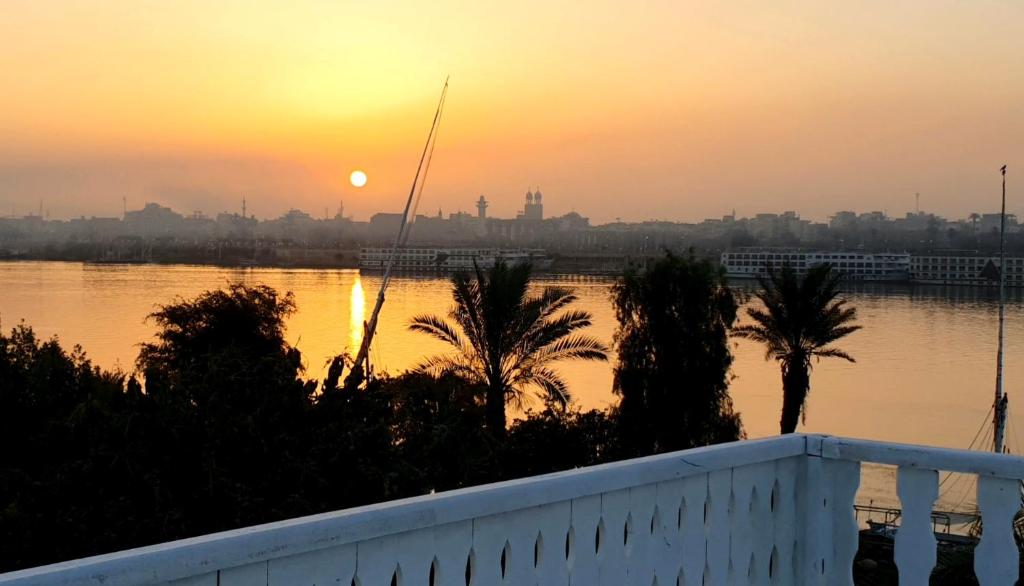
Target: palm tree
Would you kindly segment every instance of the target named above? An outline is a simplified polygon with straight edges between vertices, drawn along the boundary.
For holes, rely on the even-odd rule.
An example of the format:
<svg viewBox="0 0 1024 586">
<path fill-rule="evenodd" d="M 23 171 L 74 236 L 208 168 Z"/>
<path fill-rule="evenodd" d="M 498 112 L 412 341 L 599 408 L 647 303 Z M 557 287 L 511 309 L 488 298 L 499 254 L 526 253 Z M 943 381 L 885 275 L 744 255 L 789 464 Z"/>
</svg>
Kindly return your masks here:
<svg viewBox="0 0 1024 586">
<path fill-rule="evenodd" d="M 763 303 L 763 308 L 748 308 L 747 313 L 754 323 L 738 326 L 733 331 L 734 335 L 763 343 L 766 347 L 766 360 L 775 359 L 780 363 L 783 387 L 783 404 L 781 416 L 781 433 L 792 433 L 795 429 L 810 389 L 811 358 L 834 357 L 854 362 L 854 358 L 842 350 L 830 345 L 862 327 L 853 323 L 856 319 L 856 308 L 847 306 L 847 300 L 838 299 L 841 275 L 826 264 L 809 269 L 805 277 L 799 277 L 791 267 L 785 266 L 778 272 L 770 271 L 768 278 L 758 277 L 761 288 L 755 295 Z"/>
<path fill-rule="evenodd" d="M 500 435 L 505 431 L 505 406 L 507 401 L 520 402 L 529 387 L 537 388 L 546 399 L 565 405 L 570 399 L 566 383 L 550 365 L 559 360 L 607 360 L 607 348 L 594 338 L 578 334 L 577 330 L 591 325 L 592 314 L 579 310 L 561 311 L 578 299 L 570 288 L 550 286 L 534 296 L 528 292 L 531 273 L 530 265 L 509 266 L 500 261 L 486 272 L 474 266 L 474 274 L 458 273 L 452 277 L 452 290 L 455 303 L 447 319 L 433 315 L 417 315 L 412 320 L 408 329 L 428 334 L 452 346 L 457 351 L 452 355 L 440 355 L 425 360 L 418 368 L 432 373 L 453 372 L 483 386 L 485 390 L 486 422 L 493 433 Z"/>
</svg>

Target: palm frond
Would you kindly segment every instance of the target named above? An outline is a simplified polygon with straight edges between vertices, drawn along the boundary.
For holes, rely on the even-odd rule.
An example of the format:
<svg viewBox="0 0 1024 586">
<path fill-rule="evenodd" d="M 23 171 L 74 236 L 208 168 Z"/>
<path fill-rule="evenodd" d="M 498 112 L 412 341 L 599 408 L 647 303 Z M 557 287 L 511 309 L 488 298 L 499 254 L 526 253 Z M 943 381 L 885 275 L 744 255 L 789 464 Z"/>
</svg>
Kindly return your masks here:
<svg viewBox="0 0 1024 586">
<path fill-rule="evenodd" d="M 560 360 L 575 359 L 601 361 L 608 361 L 608 348 L 595 338 L 581 335 L 574 335 L 561 338 L 541 349 L 537 354 L 536 361 L 543 364 Z"/>
<path fill-rule="evenodd" d="M 478 369 L 470 362 L 457 357 L 445 355 L 436 355 L 425 359 L 418 363 L 414 369 L 415 371 L 428 373 L 435 376 L 451 373 L 461 376 L 473 382 L 484 382 L 479 375 Z"/>
<path fill-rule="evenodd" d="M 571 400 L 571 396 L 566 383 L 555 371 L 547 368 L 539 367 L 531 370 L 523 375 L 523 377 L 517 382 L 524 383 L 529 383 L 535 385 L 541 389 L 549 399 L 553 400 L 563 406 L 567 406 Z"/>
<path fill-rule="evenodd" d="M 856 360 L 850 355 L 844 351 L 836 348 L 825 348 L 823 349 L 818 349 L 813 351 L 813 354 L 818 357 L 834 357 L 844 359 L 850 362 L 856 362 Z"/>
<path fill-rule="evenodd" d="M 453 325 L 438 316 L 424 314 L 414 316 L 408 326 L 408 330 L 424 333 L 432 336 L 439 340 L 444 342 L 461 350 L 467 346 L 458 331 Z"/>
</svg>

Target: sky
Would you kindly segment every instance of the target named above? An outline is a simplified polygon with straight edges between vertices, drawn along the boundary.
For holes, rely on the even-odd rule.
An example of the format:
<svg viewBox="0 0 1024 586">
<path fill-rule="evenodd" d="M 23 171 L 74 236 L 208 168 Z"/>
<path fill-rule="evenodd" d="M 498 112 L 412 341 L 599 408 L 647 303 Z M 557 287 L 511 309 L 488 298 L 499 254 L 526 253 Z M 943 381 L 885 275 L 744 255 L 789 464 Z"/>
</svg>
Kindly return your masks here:
<svg viewBox="0 0 1024 586">
<path fill-rule="evenodd" d="M 297 0 L 148 1 L 4 0 L 0 32 L 0 216 L 43 211 L 52 217 L 115 216 L 152 200 L 185 213 L 239 211 L 243 195 L 257 217 L 273 217 L 295 206 L 317 216 L 338 210 L 364 220 L 377 211 L 399 211 L 404 203 L 445 77 L 450 76 L 450 91 L 420 211 L 472 211 L 477 196 L 486 195 L 492 216 L 513 217 L 529 188 L 543 190 L 546 216 L 576 211 L 598 222 L 659 219 L 679 221 L 790 210 L 816 220 L 840 209 L 912 212 L 918 192 L 923 209 L 951 217 L 998 209 L 1000 165 L 1009 164 L 1009 211 L 1024 213 L 1024 124 L 1024 2 L 1009 0 L 634 2 L 527 0 L 509 3 L 438 0 L 431 2 L 317 2 Z M 347 182 L 352 169 L 365 169 L 370 181 L 359 190 Z"/>
</svg>

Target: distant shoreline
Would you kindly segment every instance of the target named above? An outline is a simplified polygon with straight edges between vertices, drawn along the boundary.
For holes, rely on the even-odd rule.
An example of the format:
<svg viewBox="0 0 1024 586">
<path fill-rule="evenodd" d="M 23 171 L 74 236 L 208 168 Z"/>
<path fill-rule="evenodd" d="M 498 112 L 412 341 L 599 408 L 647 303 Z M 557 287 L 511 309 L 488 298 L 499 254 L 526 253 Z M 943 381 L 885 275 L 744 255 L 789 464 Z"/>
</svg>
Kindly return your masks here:
<svg viewBox="0 0 1024 586">
<path fill-rule="evenodd" d="M 204 267 L 237 270 L 251 269 L 266 270 L 291 270 L 358 271 L 366 275 L 382 274 L 379 270 L 360 269 L 357 262 L 331 265 L 299 262 L 285 263 L 246 263 L 212 262 L 193 259 L 187 260 L 87 260 L 72 258 L 60 258 L 0 257 L 0 263 L 75 263 L 83 265 L 103 266 Z M 970 291 L 983 294 L 995 294 L 998 289 L 996 284 L 989 285 L 970 283 L 934 283 L 910 280 L 900 281 L 852 281 L 845 284 L 845 289 L 851 291 L 923 291 L 934 292 L 942 290 L 961 291 Z M 587 268 L 567 266 L 575 263 L 560 263 L 558 257 L 550 269 L 537 271 L 538 276 L 555 277 L 563 276 L 568 277 L 614 278 L 622 274 L 624 268 Z M 396 273 L 396 277 L 429 277 L 448 278 L 452 273 L 443 271 L 403 271 Z M 740 289 L 756 288 L 757 279 L 729 276 L 729 282 Z M 1024 287 L 1007 283 L 1007 292 L 1013 298 L 1024 298 Z"/>
</svg>

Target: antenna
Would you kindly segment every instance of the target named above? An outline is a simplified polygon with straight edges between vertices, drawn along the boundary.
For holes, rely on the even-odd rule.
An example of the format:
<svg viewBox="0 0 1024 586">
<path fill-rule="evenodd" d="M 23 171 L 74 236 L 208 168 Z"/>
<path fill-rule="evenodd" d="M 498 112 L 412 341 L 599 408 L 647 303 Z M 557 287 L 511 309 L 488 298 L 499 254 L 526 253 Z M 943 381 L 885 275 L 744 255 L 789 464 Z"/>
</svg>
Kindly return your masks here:
<svg viewBox="0 0 1024 586">
<path fill-rule="evenodd" d="M 915 212 L 916 214 L 920 214 L 920 205 L 919 207 L 920 199 L 920 193 L 915 193 Z"/>
<path fill-rule="evenodd" d="M 122 197 L 122 220 L 126 220 L 126 211 L 127 213 L 126 206 L 126 197 Z"/>
<path fill-rule="evenodd" d="M 242 217 L 244 220 L 247 216 L 247 204 L 245 196 L 243 194 L 242 201 Z"/>
<path fill-rule="evenodd" d="M 369 350 L 375 331 L 399 248 L 404 244 L 408 237 L 409 217 L 415 197 L 417 208 L 429 166 L 448 89 L 448 79 L 446 78 L 431 127 L 413 181 L 403 213 L 398 232 L 390 253 L 374 308 L 368 321 L 364 326 L 364 335 L 351 369 L 345 381 L 345 387 L 356 387 L 369 376 Z"/>
</svg>

